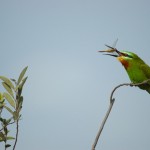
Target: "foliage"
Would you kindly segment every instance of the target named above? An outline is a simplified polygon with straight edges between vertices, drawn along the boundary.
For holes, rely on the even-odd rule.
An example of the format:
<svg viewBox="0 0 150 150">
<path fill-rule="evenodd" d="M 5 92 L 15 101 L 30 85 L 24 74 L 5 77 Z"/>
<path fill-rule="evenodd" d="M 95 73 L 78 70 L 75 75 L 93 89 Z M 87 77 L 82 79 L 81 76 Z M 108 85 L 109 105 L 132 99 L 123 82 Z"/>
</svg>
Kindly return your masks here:
<svg viewBox="0 0 150 150">
<path fill-rule="evenodd" d="M 0 124 L 1 122 L 0 129 L 0 142 L 4 142 L 5 146 L 5 150 L 9 147 L 13 146 L 10 144 L 8 144 L 9 140 L 14 140 L 13 148 L 11 149 L 15 150 L 16 145 L 17 143 L 19 128 L 19 121 L 21 117 L 21 111 L 23 103 L 23 99 L 22 92 L 24 85 L 27 79 L 27 77 L 24 77 L 28 67 L 25 67 L 20 74 L 18 80 L 12 79 L 10 79 L 4 76 L 0 76 L 0 80 L 2 80 L 2 86 L 4 87 L 5 91 L 6 92 L 0 93 Z M 9 133 L 9 129 L 10 125 L 15 125 L 16 127 L 16 133 L 15 137 L 10 136 Z M 8 115 L 5 114 L 8 113 Z"/>
</svg>

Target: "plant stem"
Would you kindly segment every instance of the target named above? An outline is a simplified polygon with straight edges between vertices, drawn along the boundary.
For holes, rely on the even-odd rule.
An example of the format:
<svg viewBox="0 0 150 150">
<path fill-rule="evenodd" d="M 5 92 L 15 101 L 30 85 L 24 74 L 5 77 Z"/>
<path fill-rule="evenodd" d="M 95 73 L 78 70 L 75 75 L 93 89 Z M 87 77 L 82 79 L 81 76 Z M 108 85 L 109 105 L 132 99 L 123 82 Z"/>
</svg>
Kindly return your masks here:
<svg viewBox="0 0 150 150">
<path fill-rule="evenodd" d="M 92 146 L 92 150 L 96 150 L 95 149 L 96 146 L 102 131 L 106 122 L 111 110 L 113 105 L 115 101 L 115 99 L 112 99 L 110 102 L 110 104 L 105 116 L 101 124 L 98 132 L 94 142 Z"/>
<path fill-rule="evenodd" d="M 6 141 L 5 144 L 5 150 L 7 149 L 6 145 Z"/>
<path fill-rule="evenodd" d="M 13 150 L 15 150 L 16 145 L 17 143 L 19 130 L 19 119 L 17 119 L 16 126 L 16 135 L 15 142 L 13 148 Z"/>
<path fill-rule="evenodd" d="M 92 149 L 90 150 L 95 150 L 97 144 L 100 136 L 104 127 L 105 124 L 107 120 L 112 108 L 115 101 L 115 99 L 113 97 L 114 92 L 119 88 L 122 86 L 132 86 L 130 87 L 135 86 L 137 86 L 145 84 L 149 82 L 150 80 L 149 78 L 148 80 L 146 80 L 140 83 L 124 83 L 117 86 L 112 90 L 110 97 L 110 102 L 109 107 L 103 120 L 101 124 L 97 134 L 94 142 L 92 146 Z"/>
</svg>

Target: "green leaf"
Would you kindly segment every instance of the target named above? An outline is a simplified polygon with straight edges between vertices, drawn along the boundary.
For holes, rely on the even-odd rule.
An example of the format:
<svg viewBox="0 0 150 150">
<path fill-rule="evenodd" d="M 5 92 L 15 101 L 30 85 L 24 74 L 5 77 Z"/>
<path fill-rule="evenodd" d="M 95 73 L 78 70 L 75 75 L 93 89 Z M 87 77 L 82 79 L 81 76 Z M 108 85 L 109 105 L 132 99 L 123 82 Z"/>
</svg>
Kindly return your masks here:
<svg viewBox="0 0 150 150">
<path fill-rule="evenodd" d="M 6 123 L 9 124 L 11 122 L 12 118 L 8 119 L 7 118 Z"/>
<path fill-rule="evenodd" d="M 9 85 L 4 82 L 2 84 L 3 86 L 10 95 L 14 98 L 14 95 L 12 90 Z"/>
<path fill-rule="evenodd" d="M 11 145 L 10 144 L 6 144 L 5 147 L 6 148 L 10 147 Z"/>
<path fill-rule="evenodd" d="M 28 66 L 24 68 L 20 74 L 19 78 L 18 79 L 17 84 L 21 84 L 20 83 L 24 76 L 28 67 Z"/>
<path fill-rule="evenodd" d="M 3 94 L 6 99 L 13 108 L 15 108 L 15 101 L 8 93 L 4 92 Z"/>
<path fill-rule="evenodd" d="M 11 82 L 12 80 L 15 84 L 16 82 L 16 80 L 12 78 L 11 77 Z"/>
<path fill-rule="evenodd" d="M 25 77 L 22 81 L 18 88 L 18 96 L 21 96 L 22 90 L 25 83 L 28 77 Z"/>
<path fill-rule="evenodd" d="M 17 85 L 17 84 L 16 80 L 11 78 L 10 80 L 14 82 L 15 85 Z"/>
<path fill-rule="evenodd" d="M 0 112 L 2 110 L 5 105 L 4 103 L 0 103 Z"/>
<path fill-rule="evenodd" d="M 4 104 L 4 108 L 8 110 L 6 111 L 9 111 L 13 116 L 13 112 L 10 108 L 5 105 Z"/>
<path fill-rule="evenodd" d="M 16 138 L 12 137 L 8 136 L 10 137 L 7 137 L 7 140 L 14 140 Z"/>
<path fill-rule="evenodd" d="M 0 79 L 4 81 L 9 87 L 10 85 L 10 88 L 15 89 L 13 83 L 7 78 L 3 76 L 0 76 Z"/>
<path fill-rule="evenodd" d="M 22 90 L 23 87 L 28 77 L 25 77 L 22 81 L 22 83 L 20 84 L 18 88 Z"/>
<path fill-rule="evenodd" d="M 22 108 L 23 100 L 23 96 L 21 96 L 18 101 L 18 109 L 17 107 L 18 112 L 20 112 Z"/>
<path fill-rule="evenodd" d="M 19 86 L 18 84 L 15 88 L 15 92 L 17 92 L 17 91 L 19 87 Z"/>
<path fill-rule="evenodd" d="M 5 142 L 6 140 L 5 136 L 1 131 L 0 133 L 0 142 L 4 142 L 3 141 Z"/>
<path fill-rule="evenodd" d="M 0 121 L 3 122 L 5 120 L 1 117 L 0 116 Z"/>
<path fill-rule="evenodd" d="M 13 116 L 14 120 L 18 120 L 19 118 L 19 113 L 15 111 L 13 114 Z"/>
<path fill-rule="evenodd" d="M 1 103 L 4 99 L 3 100 L 3 95 L 4 94 L 0 93 L 0 101 Z"/>
</svg>

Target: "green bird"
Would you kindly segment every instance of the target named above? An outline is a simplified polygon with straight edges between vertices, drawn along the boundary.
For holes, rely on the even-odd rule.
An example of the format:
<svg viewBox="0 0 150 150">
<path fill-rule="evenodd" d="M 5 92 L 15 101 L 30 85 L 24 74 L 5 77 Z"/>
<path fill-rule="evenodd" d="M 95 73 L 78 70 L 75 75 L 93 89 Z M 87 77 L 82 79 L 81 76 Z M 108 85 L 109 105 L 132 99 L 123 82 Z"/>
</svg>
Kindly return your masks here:
<svg viewBox="0 0 150 150">
<path fill-rule="evenodd" d="M 140 83 L 146 80 L 150 79 L 150 68 L 139 56 L 134 53 L 126 51 L 118 51 L 117 49 L 110 46 L 106 45 L 109 49 L 108 50 L 100 51 L 98 52 L 108 52 L 108 53 L 104 55 L 108 55 L 116 57 L 121 63 L 124 67 L 132 83 Z M 144 84 L 140 85 L 139 84 L 139 88 L 143 90 L 146 90 L 150 95 L 150 81 Z M 109 54 L 111 53 L 117 53 L 115 54 Z"/>
</svg>

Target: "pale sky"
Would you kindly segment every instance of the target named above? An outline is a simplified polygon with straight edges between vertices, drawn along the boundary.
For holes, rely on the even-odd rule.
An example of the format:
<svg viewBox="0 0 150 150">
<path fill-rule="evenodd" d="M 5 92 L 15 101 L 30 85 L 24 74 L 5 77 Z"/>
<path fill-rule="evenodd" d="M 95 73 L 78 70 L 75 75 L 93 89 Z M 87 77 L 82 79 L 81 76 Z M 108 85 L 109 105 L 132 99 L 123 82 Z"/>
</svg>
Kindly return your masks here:
<svg viewBox="0 0 150 150">
<path fill-rule="evenodd" d="M 107 110 L 109 103 L 109 97 L 111 92 L 114 87 L 121 83 L 130 82 L 128 77 L 123 67 L 115 58 L 102 55 L 96 51 L 106 49 L 105 44 L 111 45 L 118 37 L 117 49 L 131 51 L 138 54 L 148 64 L 150 64 L 150 54 L 149 50 L 150 36 L 150 2 L 147 0 L 128 0 L 124 1 L 114 0 L 36 0 L 15 0 L 11 1 L 5 0 L 1 0 L 0 3 L 0 57 L 0 67 L 1 69 L 0 74 L 12 78 L 17 78 L 20 72 L 25 66 L 29 67 L 26 74 L 28 77 L 23 93 L 24 99 L 22 114 L 22 119 L 20 122 L 20 132 L 16 150 L 90 150 L 98 130 L 100 124 Z M 121 87 L 114 95 L 116 100 L 111 113 L 100 138 L 96 150 L 133 150 L 150 149 L 150 132 L 149 128 L 150 124 L 150 108 L 150 95 L 146 92 L 134 87 Z M 2 142 L 0 148 L 2 150 Z"/>
</svg>

